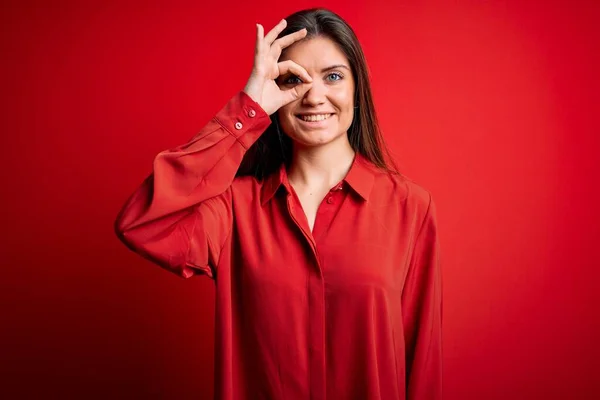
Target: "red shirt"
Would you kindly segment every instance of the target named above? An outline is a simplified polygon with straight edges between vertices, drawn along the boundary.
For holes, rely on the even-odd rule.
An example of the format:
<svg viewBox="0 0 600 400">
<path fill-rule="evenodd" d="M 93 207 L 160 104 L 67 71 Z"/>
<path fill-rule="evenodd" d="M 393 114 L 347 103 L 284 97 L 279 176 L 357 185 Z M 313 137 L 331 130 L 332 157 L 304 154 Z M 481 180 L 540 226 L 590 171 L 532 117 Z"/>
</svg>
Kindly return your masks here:
<svg viewBox="0 0 600 400">
<path fill-rule="evenodd" d="M 244 92 L 237 93 L 204 128 L 187 143 L 156 155 L 153 172 L 126 202 L 115 222 L 116 235 L 131 249 L 156 264 L 184 278 L 205 274 L 214 279 L 216 287 L 215 398 L 228 400 L 251 399 L 383 399 L 440 399 L 442 382 L 442 286 L 435 206 L 430 193 L 405 177 L 384 173 L 358 153 L 346 177 L 332 188 L 319 207 L 312 233 L 299 200 L 288 181 L 285 166 L 261 182 L 253 177 L 234 177 L 245 153 L 271 123 L 268 114 Z"/>
</svg>

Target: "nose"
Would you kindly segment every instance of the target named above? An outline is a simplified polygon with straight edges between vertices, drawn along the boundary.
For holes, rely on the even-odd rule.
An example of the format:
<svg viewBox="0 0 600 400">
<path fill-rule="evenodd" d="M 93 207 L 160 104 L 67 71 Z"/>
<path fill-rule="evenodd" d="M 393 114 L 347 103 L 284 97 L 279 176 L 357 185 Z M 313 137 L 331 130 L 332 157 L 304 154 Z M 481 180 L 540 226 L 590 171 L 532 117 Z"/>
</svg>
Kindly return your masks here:
<svg viewBox="0 0 600 400">
<path fill-rule="evenodd" d="M 316 79 L 313 79 L 313 83 L 311 87 L 305 94 L 302 100 L 303 105 L 311 106 L 315 106 L 324 103 L 326 98 L 327 88 L 325 84 Z"/>
</svg>

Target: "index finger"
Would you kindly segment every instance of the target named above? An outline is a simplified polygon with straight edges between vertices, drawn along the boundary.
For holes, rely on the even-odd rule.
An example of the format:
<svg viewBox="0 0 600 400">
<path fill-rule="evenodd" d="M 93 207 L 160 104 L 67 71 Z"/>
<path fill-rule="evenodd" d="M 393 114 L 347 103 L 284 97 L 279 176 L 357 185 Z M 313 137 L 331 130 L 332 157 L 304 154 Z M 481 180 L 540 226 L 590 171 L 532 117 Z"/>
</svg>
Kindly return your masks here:
<svg viewBox="0 0 600 400">
<path fill-rule="evenodd" d="M 307 33 L 307 28 L 303 28 L 297 31 L 296 31 L 276 40 L 276 43 L 281 47 L 279 48 L 283 49 L 287 47 L 297 41 L 305 37 Z"/>
<path fill-rule="evenodd" d="M 285 28 L 288 22 L 284 19 L 282 19 L 264 38 L 266 42 L 270 47 L 277 37 Z"/>
</svg>

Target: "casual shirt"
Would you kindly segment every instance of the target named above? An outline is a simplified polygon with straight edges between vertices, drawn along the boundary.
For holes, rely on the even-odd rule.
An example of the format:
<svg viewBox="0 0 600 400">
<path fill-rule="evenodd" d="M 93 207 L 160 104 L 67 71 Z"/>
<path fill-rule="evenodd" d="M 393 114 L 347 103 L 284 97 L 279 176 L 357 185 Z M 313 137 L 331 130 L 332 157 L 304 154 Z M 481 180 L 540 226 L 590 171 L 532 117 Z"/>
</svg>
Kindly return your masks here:
<svg viewBox="0 0 600 400">
<path fill-rule="evenodd" d="M 315 400 L 372 399 L 440 400 L 442 383 L 442 285 L 435 205 L 430 192 L 403 175 L 386 173 L 357 152 L 347 175 L 328 192 L 320 204 L 312 231 L 297 195 L 289 181 L 285 165 L 263 180 L 235 175 L 246 152 L 271 123 L 269 116 L 249 95 L 240 90 L 188 143 L 161 152 L 154 158 L 153 171 L 129 197 L 115 221 L 115 232 L 125 245 L 148 260 L 183 278 L 201 275 L 213 278 L 216 286 L 215 398 L 230 400 L 253 399 Z"/>
</svg>

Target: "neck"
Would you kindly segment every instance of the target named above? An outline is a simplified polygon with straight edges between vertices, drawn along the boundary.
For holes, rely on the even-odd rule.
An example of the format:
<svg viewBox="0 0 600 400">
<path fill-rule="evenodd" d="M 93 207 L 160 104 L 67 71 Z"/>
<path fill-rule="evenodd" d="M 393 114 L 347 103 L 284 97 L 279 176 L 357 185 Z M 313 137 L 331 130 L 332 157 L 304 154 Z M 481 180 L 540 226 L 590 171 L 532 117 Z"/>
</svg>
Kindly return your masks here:
<svg viewBox="0 0 600 400">
<path fill-rule="evenodd" d="M 292 154 L 292 160 L 288 172 L 288 178 L 292 186 L 296 189 L 325 190 L 329 189 L 342 180 L 347 174 L 353 162 L 355 156 L 355 152 L 349 143 L 347 135 L 342 135 L 339 140 L 322 146 L 304 147 L 294 143 Z"/>
</svg>

